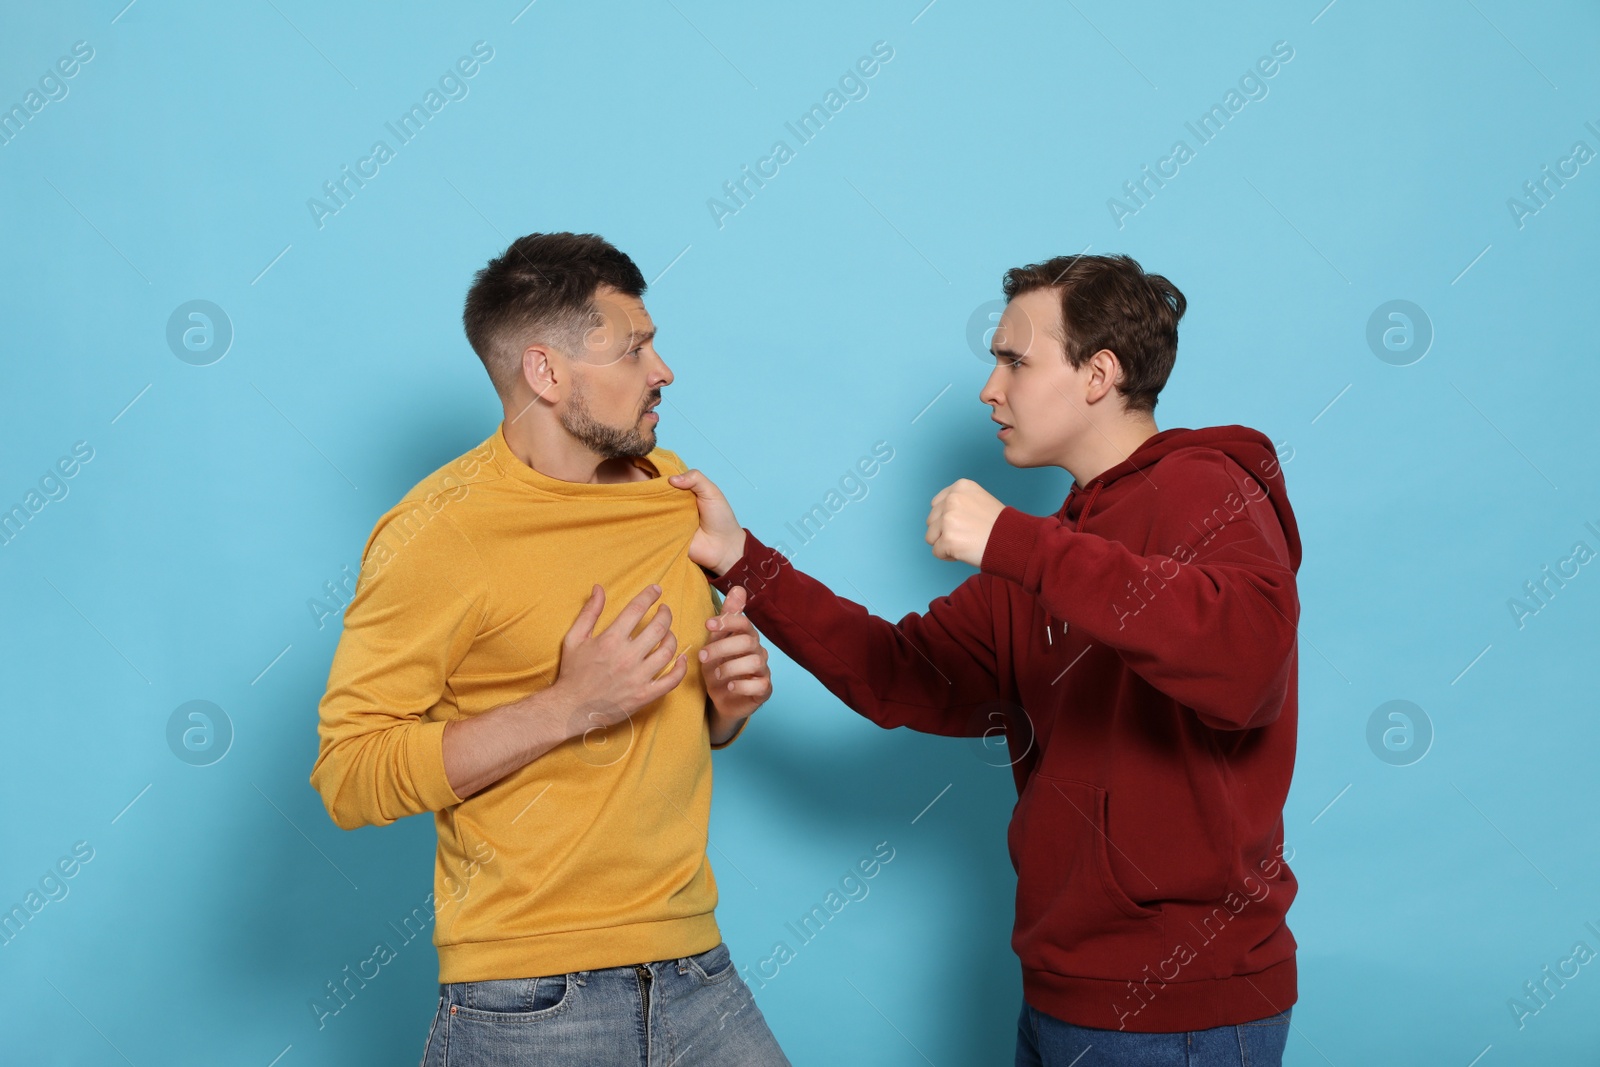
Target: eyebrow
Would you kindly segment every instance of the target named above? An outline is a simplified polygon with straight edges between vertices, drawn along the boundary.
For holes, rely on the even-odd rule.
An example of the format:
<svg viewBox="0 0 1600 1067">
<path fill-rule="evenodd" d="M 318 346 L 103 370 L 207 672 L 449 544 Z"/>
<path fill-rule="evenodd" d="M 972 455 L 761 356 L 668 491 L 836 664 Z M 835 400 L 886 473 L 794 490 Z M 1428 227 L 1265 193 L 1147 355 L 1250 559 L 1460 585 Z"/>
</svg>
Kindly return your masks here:
<svg viewBox="0 0 1600 1067">
<path fill-rule="evenodd" d="M 992 347 L 991 352 L 996 358 L 1019 359 L 1024 358 L 1025 354 L 1002 346 L 997 348 Z"/>
<path fill-rule="evenodd" d="M 650 330 L 641 332 L 636 330 L 631 331 L 626 346 L 626 350 L 630 350 L 638 345 L 649 342 L 656 334 L 656 328 L 651 328 Z"/>
</svg>

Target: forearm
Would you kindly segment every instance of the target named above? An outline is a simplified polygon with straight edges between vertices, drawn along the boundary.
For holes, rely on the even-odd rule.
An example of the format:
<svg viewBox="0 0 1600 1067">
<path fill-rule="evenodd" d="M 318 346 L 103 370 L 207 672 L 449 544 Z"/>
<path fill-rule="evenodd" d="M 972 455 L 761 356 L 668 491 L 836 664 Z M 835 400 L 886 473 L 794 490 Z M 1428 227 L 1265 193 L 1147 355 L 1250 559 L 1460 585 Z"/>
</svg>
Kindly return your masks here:
<svg viewBox="0 0 1600 1067">
<path fill-rule="evenodd" d="M 584 722 L 573 723 L 572 708 L 557 687 L 553 686 L 523 698 L 470 717 L 450 721 L 444 730 L 442 743 L 445 772 L 451 787 L 463 799 L 489 786 L 554 749 L 585 728 Z"/>
<path fill-rule="evenodd" d="M 1294 571 L 1274 554 L 1249 522 L 1235 521 L 1214 535 L 1204 557 L 1180 559 L 1162 553 L 1140 555 L 1118 541 L 1069 529 L 1058 522 L 1007 508 L 995 525 L 983 558 L 983 571 L 1014 582 L 1084 636 L 1116 650 L 1128 667 L 1162 692 L 1196 710 L 1208 725 L 1231 730 L 1266 724 L 1282 705 L 1297 633 L 1298 605 Z"/>
<path fill-rule="evenodd" d="M 848 707 L 885 728 L 904 726 L 928 733 L 967 736 L 981 707 L 997 696 L 990 609 L 975 585 L 966 583 L 950 596 L 931 603 L 928 615 L 909 614 L 897 624 L 878 617 L 793 567 L 781 554 L 747 533 L 741 557 L 718 574 L 713 584 L 725 594 L 737 583 L 750 595 L 744 611 L 767 639 L 820 681 Z"/>
</svg>

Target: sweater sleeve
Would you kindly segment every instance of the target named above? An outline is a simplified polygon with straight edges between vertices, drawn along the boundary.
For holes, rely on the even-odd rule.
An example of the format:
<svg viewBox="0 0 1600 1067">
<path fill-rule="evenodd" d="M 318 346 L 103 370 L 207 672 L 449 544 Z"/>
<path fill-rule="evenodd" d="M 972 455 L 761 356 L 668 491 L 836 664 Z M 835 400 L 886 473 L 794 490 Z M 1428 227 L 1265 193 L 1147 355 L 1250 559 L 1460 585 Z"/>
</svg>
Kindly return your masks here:
<svg viewBox="0 0 1600 1067">
<path fill-rule="evenodd" d="M 408 503 L 379 522 L 367 544 L 354 597 L 346 609 L 343 628 L 319 710 L 319 752 L 310 776 L 334 822 L 344 829 L 387 824 L 407 815 L 443 809 L 460 803 L 445 774 L 442 747 L 446 721 L 427 717 L 444 697 L 450 674 L 464 657 L 476 633 L 484 587 L 474 548 L 444 515 L 426 513 L 427 504 L 412 508 Z"/>
<path fill-rule="evenodd" d="M 1165 485 L 1153 544 L 1174 546 L 1171 553 L 1137 554 L 1122 543 L 1092 533 L 1072 531 L 1055 518 L 1032 516 L 1006 506 L 992 529 L 982 560 L 982 571 L 1013 582 L 1040 600 L 1047 610 L 1090 638 L 1117 651 L 1129 668 L 1160 691 L 1193 710 L 1203 723 L 1218 729 L 1246 729 L 1272 723 L 1286 702 L 1300 613 L 1295 578 L 1282 530 L 1258 484 L 1235 476 L 1230 459 L 1212 452 L 1186 459 L 1181 478 Z"/>
<path fill-rule="evenodd" d="M 951 736 L 981 736 L 992 724 L 982 715 L 999 694 L 989 577 L 973 575 L 948 596 L 932 601 L 926 614 L 910 613 L 895 624 L 869 613 L 864 607 L 838 595 L 796 568 L 780 553 L 746 531 L 745 553 L 738 562 L 711 584 L 725 595 L 737 584 L 747 589 L 746 613 L 767 638 L 853 710 L 885 728 L 904 726 L 923 732 Z"/>
</svg>

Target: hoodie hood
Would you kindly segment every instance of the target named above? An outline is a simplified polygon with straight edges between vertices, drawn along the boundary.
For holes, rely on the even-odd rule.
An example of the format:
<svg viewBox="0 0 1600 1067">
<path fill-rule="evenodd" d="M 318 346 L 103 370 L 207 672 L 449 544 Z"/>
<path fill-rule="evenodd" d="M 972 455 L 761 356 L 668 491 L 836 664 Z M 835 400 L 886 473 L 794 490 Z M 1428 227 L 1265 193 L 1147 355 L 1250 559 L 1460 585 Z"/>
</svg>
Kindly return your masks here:
<svg viewBox="0 0 1600 1067">
<path fill-rule="evenodd" d="M 1196 429 L 1172 428 L 1157 433 L 1146 439 L 1127 459 L 1107 469 L 1084 486 L 1074 483 L 1056 517 L 1076 530 L 1081 530 L 1102 492 L 1126 491 L 1142 480 L 1138 473 L 1152 467 L 1169 455 L 1183 449 L 1204 448 L 1222 452 L 1261 485 L 1277 516 L 1290 552 L 1292 568 L 1297 572 L 1301 561 L 1301 543 L 1295 518 L 1289 504 L 1281 465 L 1274 445 L 1263 433 L 1248 427 L 1234 424 Z"/>
</svg>

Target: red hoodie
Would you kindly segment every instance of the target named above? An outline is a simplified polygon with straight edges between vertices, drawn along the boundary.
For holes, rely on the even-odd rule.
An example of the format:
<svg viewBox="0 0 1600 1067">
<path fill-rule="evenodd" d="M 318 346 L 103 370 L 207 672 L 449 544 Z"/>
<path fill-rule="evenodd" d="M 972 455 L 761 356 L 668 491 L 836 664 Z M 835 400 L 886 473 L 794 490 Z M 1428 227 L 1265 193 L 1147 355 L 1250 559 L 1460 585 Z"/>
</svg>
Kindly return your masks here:
<svg viewBox="0 0 1600 1067">
<path fill-rule="evenodd" d="M 1274 447 L 1259 431 L 1234 425 L 1157 432 L 1125 460 L 1071 491 L 1057 514 L 1040 518 L 1006 506 L 991 531 L 979 574 L 895 624 L 877 617 L 803 573 L 748 532 L 744 556 L 713 584 L 724 594 L 740 584 L 750 593 L 745 612 L 767 638 L 854 710 L 880 725 L 953 736 L 1006 736 L 1019 795 L 1007 834 L 1018 881 L 1012 946 L 1022 962 L 1025 1000 L 1038 1010 L 1080 1026 L 1171 1033 L 1240 1023 L 1279 1013 L 1297 1001 L 1295 943 L 1284 918 L 1298 886 L 1284 859 L 1282 809 L 1291 781 L 1296 742 L 1299 537 Z"/>
</svg>

